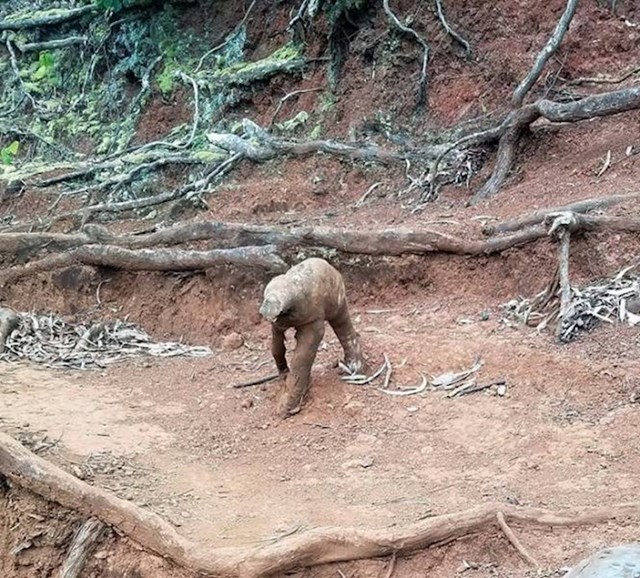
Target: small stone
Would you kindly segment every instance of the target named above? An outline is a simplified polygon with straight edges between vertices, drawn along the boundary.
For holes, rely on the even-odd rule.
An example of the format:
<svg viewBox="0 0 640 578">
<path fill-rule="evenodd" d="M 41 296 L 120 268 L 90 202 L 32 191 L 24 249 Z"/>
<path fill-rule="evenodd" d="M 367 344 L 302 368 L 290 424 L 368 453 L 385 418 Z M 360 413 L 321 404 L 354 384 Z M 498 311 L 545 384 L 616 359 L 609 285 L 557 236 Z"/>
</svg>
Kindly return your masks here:
<svg viewBox="0 0 640 578">
<path fill-rule="evenodd" d="M 107 558 L 108 556 L 108 552 L 106 551 L 99 551 L 94 554 L 94 557 L 99 560 L 103 560 Z"/>
<path fill-rule="evenodd" d="M 360 461 L 359 465 L 363 468 L 367 468 L 371 467 L 374 463 L 374 461 L 373 457 L 369 456 L 367 456 L 360 460 Z"/>
<path fill-rule="evenodd" d="M 497 395 L 502 397 L 503 396 L 506 394 L 507 390 L 507 386 L 503 384 L 502 384 L 498 386 L 496 391 Z"/>
<path fill-rule="evenodd" d="M 253 407 L 254 404 L 253 399 L 249 398 L 246 399 L 241 402 L 241 407 L 244 409 L 248 409 L 252 407 Z"/>
<path fill-rule="evenodd" d="M 224 350 L 228 351 L 232 351 L 240 348 L 244 343 L 244 339 L 239 333 L 233 332 L 225 336 L 222 340 L 222 346 Z"/>
<path fill-rule="evenodd" d="M 409 413 L 413 413 L 417 412 L 419 408 L 416 406 L 410 406 L 406 408 Z"/>
</svg>

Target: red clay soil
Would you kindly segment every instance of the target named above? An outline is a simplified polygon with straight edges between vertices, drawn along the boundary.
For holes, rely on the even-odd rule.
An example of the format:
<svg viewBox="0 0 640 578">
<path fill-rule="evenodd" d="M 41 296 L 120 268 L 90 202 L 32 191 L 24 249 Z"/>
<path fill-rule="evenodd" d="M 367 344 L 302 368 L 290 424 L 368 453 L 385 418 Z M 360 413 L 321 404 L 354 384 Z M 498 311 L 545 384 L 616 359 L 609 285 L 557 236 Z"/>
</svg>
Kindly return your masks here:
<svg viewBox="0 0 640 578">
<path fill-rule="evenodd" d="M 83 286 L 68 287 L 56 275 L 41 275 L 4 289 L 0 301 L 19 309 L 51 310 L 74 317 L 125 318 L 139 322 L 156 338 L 212 345 L 215 354 L 207 359 L 139 360 L 98 372 L 54 372 L 21 365 L 0 365 L 0 428 L 34 444 L 39 439 L 60 440 L 42 454 L 68 470 L 162 514 L 189 537 L 213 545 L 249 545 L 317 525 L 386 526 L 495 501 L 560 508 L 637 499 L 640 484 L 638 336 L 635 328 L 602 326 L 569 345 L 558 346 L 550 335 L 504 322 L 501 306 L 512 297 L 537 293 L 549 282 L 556 265 L 556 244 L 545 240 L 492 257 L 429 256 L 397 258 L 331 257 L 344 274 L 356 324 L 373 365 L 387 352 L 394 366 L 392 387 L 417 383 L 420 374 L 461 370 L 482 357 L 481 382 L 505 380 L 506 396 L 491 390 L 453 400 L 435 391 L 418 396 L 391 397 L 371 387 L 344 384 L 333 365 L 341 350 L 329 329 L 315 365 L 310 396 L 302 413 L 282 423 L 274 415 L 278 384 L 235 391 L 229 385 L 272 371 L 267 328 L 257 312 L 267 274 L 221 268 L 194 275 L 146 274 L 100 271 Z M 369 166 L 320 155 L 252 164 L 246 161 L 206 198 L 208 209 L 195 218 L 288 224 L 303 223 L 353 227 L 428 226 L 463 235 L 481 235 L 481 224 L 584 198 L 639 191 L 640 155 L 626 156 L 628 146 L 639 147 L 640 112 L 572 125 L 535 127 L 522 143 L 514 172 L 499 195 L 472 208 L 464 205 L 491 168 L 492 157 L 468 188 L 450 186 L 421 212 L 411 213 L 404 167 Z M 414 26 L 431 44 L 428 114 L 414 113 L 415 92 L 420 62 L 416 45 L 404 38 L 389 52 L 388 22 L 381 9 L 353 37 L 334 106 L 322 112 L 321 94 L 310 93 L 287 102 L 278 118 L 286 119 L 306 109 L 329 137 L 345 138 L 379 113 L 390 114 L 401 133 L 411 127 L 411 139 L 501 107 L 546 40 L 565 4 L 560 0 L 486 3 L 473 0 L 446 3 L 447 16 L 473 45 L 473 60 L 466 60 L 438 24 L 430 3 L 392 2 L 397 15 L 414 14 Z M 615 76 L 632 66 L 640 42 L 639 11 L 632 1 L 618 2 L 619 17 L 592 1 L 583 3 L 564 43 L 549 67 L 548 83 L 602 74 Z M 0 511 L 9 522 L 0 527 L 0 553 L 27 539 L 33 543 L 0 567 L 7 578 L 46 576 L 67 537 L 69 515 L 14 489 L 0 498 Z M 524 576 L 527 567 L 497 529 L 399 559 L 394 576 Z M 638 538 L 637 525 L 611 524 L 577 530 L 517 529 L 519 536 L 551 575 L 595 549 Z M 585 234 L 572 244 L 571 275 L 575 284 L 607 276 L 638 258 L 637 235 Z M 114 537 L 100 547 L 85 576 L 180 577 L 176 568 Z M 280 97 L 292 90 L 325 85 L 323 62 L 300 79 L 274 79 L 254 101 L 228 113 L 268 125 Z M 286 38 L 287 10 L 257 6 L 248 20 L 252 57 L 265 56 Z M 214 43 L 238 22 L 238 6 L 231 2 L 205 2 L 185 14 L 182 22 Z M 139 127 L 139 142 L 155 139 L 190 117 L 182 94 L 171 102 L 152 102 Z M 302 570 L 296 576 L 383 577 L 389 560 L 370 560 Z M 9 208 L 25 215 L 47 207 L 41 196 L 29 192 Z M 16 514 L 22 506 L 45 519 L 48 531 L 36 539 L 38 522 Z M 353 204 L 376 182 L 382 183 L 361 207 Z M 310 39 L 319 54 L 325 47 L 319 34 Z M 628 203 L 608 212 L 623 214 L 635 208 Z M 598 175 L 609 150 L 612 167 Z M 149 223 L 131 222 L 122 227 L 141 230 Z M 180 182 L 180 174 L 168 174 L 168 183 Z M 546 94 L 541 82 L 533 96 Z"/>
</svg>

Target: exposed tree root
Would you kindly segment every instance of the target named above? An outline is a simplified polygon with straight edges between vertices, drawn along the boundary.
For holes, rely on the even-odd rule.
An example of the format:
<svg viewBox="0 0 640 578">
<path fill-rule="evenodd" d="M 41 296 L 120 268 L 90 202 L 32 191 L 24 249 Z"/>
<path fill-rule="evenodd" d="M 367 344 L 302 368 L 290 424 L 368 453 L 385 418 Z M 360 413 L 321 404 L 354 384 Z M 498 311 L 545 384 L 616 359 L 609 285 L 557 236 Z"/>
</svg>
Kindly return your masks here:
<svg viewBox="0 0 640 578">
<path fill-rule="evenodd" d="M 567 0 L 566 7 L 553 32 L 549 39 L 543 48 L 538 54 L 532 67 L 513 92 L 511 103 L 513 107 L 518 107 L 522 105 L 524 98 L 539 77 L 545 65 L 549 59 L 557 50 L 569 27 L 578 6 L 579 0 Z"/>
<path fill-rule="evenodd" d="M 383 0 L 383 8 L 391 23 L 402 32 L 411 36 L 419 43 L 423 51 L 423 56 L 419 83 L 417 105 L 419 107 L 425 106 L 427 102 L 427 83 L 428 79 L 427 74 L 428 61 L 430 52 L 429 44 L 412 28 L 402 23 L 397 17 L 391 9 L 389 5 L 389 0 Z"/>
<path fill-rule="evenodd" d="M 66 10 L 57 10 L 53 12 L 44 12 L 40 14 L 32 12 L 32 16 L 28 18 L 21 18 L 7 19 L 0 21 L 0 31 L 7 30 L 19 30 L 59 24 L 80 18 L 85 15 L 97 13 L 98 9 L 93 3 L 88 5 Z"/>
<path fill-rule="evenodd" d="M 574 122 L 592 118 L 616 114 L 640 108 L 640 85 L 629 88 L 587 97 L 571 102 L 563 103 L 546 100 L 540 100 L 512 111 L 499 127 L 500 141 L 496 166 L 490 179 L 477 191 L 472 200 L 474 202 L 492 195 L 500 189 L 505 180 L 512 165 L 518 140 L 523 130 L 536 120 L 541 117 L 553 122 Z"/>
<path fill-rule="evenodd" d="M 43 497 L 110 525 L 147 549 L 171 560 L 184 568 L 204 575 L 231 578 L 256 578 L 312 565 L 410 552 L 497 525 L 500 513 L 506 522 L 547 526 L 572 526 L 640 517 L 640 501 L 572 511 L 555 512 L 543 509 L 519 507 L 505 504 L 490 504 L 456 513 L 437 516 L 404 526 L 379 529 L 328 527 L 316 529 L 287 537 L 273 544 L 244 548 L 210 548 L 194 543 L 179 535 L 173 527 L 155 514 L 117 497 L 106 491 L 89 485 L 34 454 L 9 436 L 0 432 L 0 473 L 15 484 L 30 490 Z"/>
<path fill-rule="evenodd" d="M 319 152 L 356 159 L 369 160 L 375 160 L 381 162 L 404 162 L 407 158 L 420 157 L 424 158 L 435 157 L 444 149 L 443 145 L 436 145 L 432 148 L 411 152 L 398 152 L 371 145 L 358 146 L 331 140 L 318 140 L 302 142 L 289 141 L 273 137 L 268 131 L 249 120 L 244 118 L 243 127 L 247 138 L 228 133 L 210 133 L 206 136 L 212 144 L 225 150 L 241 154 L 245 157 L 255 162 L 260 162 L 272 159 L 281 155 L 305 155 Z"/>
<path fill-rule="evenodd" d="M 25 276 L 61 268 L 79 263 L 87 265 L 101 266 L 140 271 L 179 271 L 204 269 L 223 264 L 257 267 L 273 271 L 281 272 L 287 269 L 286 263 L 277 255 L 275 246 L 268 245 L 257 247 L 246 246 L 229 249 L 218 249 L 207 251 L 197 251 L 174 249 L 145 249 L 133 251 L 119 247 L 100 245 L 87 245 L 65 253 L 45 257 L 22 266 L 17 266 L 0 272 L 0 287 Z"/>
<path fill-rule="evenodd" d="M 133 200 L 113 203 L 106 202 L 92 205 L 73 211 L 59 214 L 49 219 L 41 219 L 23 224 L 8 227 L 10 231 L 39 230 L 50 228 L 53 224 L 63 221 L 72 221 L 77 227 L 85 223 L 91 218 L 103 213 L 120 213 L 155 206 L 183 198 L 188 195 L 196 195 L 202 193 L 213 180 L 231 170 L 242 157 L 242 153 L 237 153 L 221 163 L 212 167 L 202 178 L 178 188 L 156 195 Z"/>
<path fill-rule="evenodd" d="M 332 248 L 346 253 L 387 256 L 439 252 L 474 255 L 496 253 L 512 247 L 527 243 L 546 235 L 546 230 L 543 226 L 506 236 L 489 239 L 469 240 L 434 230 L 401 228 L 360 230 L 323 227 L 299 227 L 288 229 L 269 226 L 203 221 L 194 223 L 182 224 L 146 235 L 130 236 L 110 236 L 106 232 L 100 236 L 101 242 L 114 247 L 125 247 L 138 249 L 164 244 L 173 245 L 193 241 L 208 240 L 219 246 L 234 247 L 253 245 L 308 246 Z M 32 251 L 49 243 L 58 247 L 68 247 L 97 246 L 93 238 L 85 234 L 62 235 L 45 233 L 40 239 L 38 233 L 9 233 L 0 235 L 0 253 L 6 253 L 8 248 L 19 246 Z M 26 270 L 37 262 L 22 267 Z M 96 228 L 90 230 L 96 235 Z"/>
<path fill-rule="evenodd" d="M 566 205 L 551 208 L 535 212 L 531 214 L 509 221 L 505 221 L 495 225 L 488 225 L 483 228 L 483 233 L 487 235 L 492 235 L 516 231 L 526 227 L 542 223 L 555 213 L 566 212 L 584 213 L 596 209 L 604 208 L 630 200 L 634 200 L 640 197 L 640 194 L 622 194 L 582 200 Z"/>
<path fill-rule="evenodd" d="M 395 228 L 362 230 L 324 227 L 294 227 L 289 229 L 271 226 L 205 221 L 179 224 L 156 232 L 138 235 L 114 235 L 107 228 L 96 225 L 86 225 L 81 233 L 68 234 L 50 233 L 0 233 L 0 254 L 24 257 L 43 249 L 62 251 L 72 248 L 71 252 L 53 256 L 21 266 L 9 268 L 0 273 L 0 279 L 14 278 L 58 267 L 62 267 L 75 260 L 85 263 L 130 268 L 146 269 L 147 257 L 136 251 L 170 245 L 178 245 L 198 241 L 210 241 L 212 245 L 225 249 L 262 246 L 286 248 L 305 246 L 331 248 L 345 253 L 383 256 L 418 255 L 437 252 L 465 255 L 489 255 L 532 242 L 547 236 L 546 224 L 557 216 L 557 212 L 549 211 L 535 216 L 535 224 L 510 234 L 483 239 L 468 239 L 430 229 Z M 568 227 L 571 232 L 595 231 L 640 232 L 640 217 L 591 216 L 571 213 L 572 219 Z M 184 269 L 199 268 L 205 265 L 195 265 L 186 255 L 193 252 L 185 251 L 174 255 L 184 254 L 186 261 L 176 260 L 176 266 Z M 168 256 L 158 265 L 147 270 L 170 270 L 173 257 Z M 245 265 L 252 264 L 242 259 L 237 263 Z M 530 215 L 524 223 L 529 224 L 534 217 Z M 278 263 L 265 262 L 270 267 Z M 89 248 L 85 253 L 78 249 Z"/>
<path fill-rule="evenodd" d="M 451 27 L 446 19 L 443 8 L 442 4 L 442 0 L 436 0 L 436 5 L 438 17 L 443 27 L 448 34 L 465 49 L 467 57 L 471 56 L 472 52 L 471 46 L 468 41 L 467 41 Z"/>
</svg>

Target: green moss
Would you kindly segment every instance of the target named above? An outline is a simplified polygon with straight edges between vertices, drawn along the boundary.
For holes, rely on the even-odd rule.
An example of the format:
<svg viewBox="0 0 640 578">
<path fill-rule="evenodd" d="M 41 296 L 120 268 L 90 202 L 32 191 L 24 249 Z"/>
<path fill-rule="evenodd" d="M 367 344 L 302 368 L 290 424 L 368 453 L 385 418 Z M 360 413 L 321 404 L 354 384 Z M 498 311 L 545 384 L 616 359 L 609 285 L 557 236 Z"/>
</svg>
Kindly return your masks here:
<svg viewBox="0 0 640 578">
<path fill-rule="evenodd" d="M 227 155 L 223 153 L 219 153 L 208 150 L 199 150 L 194 153 L 193 156 L 204 163 L 208 164 L 212 164 L 226 159 Z"/>
</svg>

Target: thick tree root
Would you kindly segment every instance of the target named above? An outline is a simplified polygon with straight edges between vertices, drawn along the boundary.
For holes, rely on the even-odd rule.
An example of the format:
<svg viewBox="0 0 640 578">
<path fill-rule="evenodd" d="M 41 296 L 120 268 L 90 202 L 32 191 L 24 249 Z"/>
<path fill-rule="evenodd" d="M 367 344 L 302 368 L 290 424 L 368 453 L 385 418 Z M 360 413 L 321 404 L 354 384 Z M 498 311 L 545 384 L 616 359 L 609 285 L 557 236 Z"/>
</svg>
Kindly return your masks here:
<svg viewBox="0 0 640 578">
<path fill-rule="evenodd" d="M 288 266 L 277 254 L 274 246 L 268 245 L 257 247 L 246 246 L 229 249 L 218 249 L 207 251 L 199 251 L 172 249 L 145 249 L 134 251 L 118 247 L 102 245 L 87 245 L 65 253 L 45 257 L 22 266 L 17 266 L 0 272 L 0 287 L 23 277 L 37 273 L 62 268 L 79 263 L 87 265 L 111 267 L 121 269 L 140 271 L 180 271 L 204 269 L 223 264 L 257 267 L 276 272 L 284 272 Z"/>
<path fill-rule="evenodd" d="M 192 542 L 177 533 L 173 527 L 155 514 L 119 498 L 104 490 L 89 485 L 34 454 L 9 436 L 0 432 L 0 473 L 13 483 L 61 505 L 97 519 L 115 528 L 145 548 L 191 571 L 205 575 L 229 578 L 257 578 L 298 568 L 332 562 L 352 560 L 410 552 L 498 525 L 498 515 L 504 523 L 533 524 L 545 526 L 572 526 L 640 517 L 640 501 L 572 511 L 553 512 L 545 509 L 520 507 L 504 504 L 490 504 L 457 513 L 437 516 L 404 526 L 379 529 L 326 527 L 288 536 L 275 543 L 258 547 L 213 549 Z"/>
<path fill-rule="evenodd" d="M 601 209 L 629 201 L 635 200 L 639 198 L 640 194 L 620 194 L 605 197 L 586 199 L 575 202 L 570 204 L 537 211 L 528 215 L 523 216 L 510 221 L 505 221 L 496 225 L 488 225 L 482 228 L 485 235 L 493 235 L 517 231 L 527 227 L 539 224 L 544 222 L 554 213 L 566 212 L 583 213 L 596 209 Z"/>
<path fill-rule="evenodd" d="M 498 156 L 493 174 L 487 182 L 477 191 L 472 200 L 474 202 L 494 194 L 500 189 L 509 173 L 515 157 L 515 150 L 520 136 L 525 128 L 539 118 L 544 118 L 552 122 L 575 122 L 592 118 L 612 115 L 640 108 L 640 86 L 634 86 L 629 88 L 587 97 L 572 102 L 562 103 L 546 100 L 540 100 L 512 111 L 502 123 L 499 131 L 501 134 L 499 143 Z"/>
<path fill-rule="evenodd" d="M 0 271 L 0 286 L 23 277 L 79 263 L 133 270 L 170 271 L 201 269 L 223 264 L 260 267 L 272 271 L 283 271 L 287 266 L 277 254 L 277 249 L 305 246 L 331 248 L 344 253 L 380 256 L 422 255 L 436 252 L 463 255 L 487 255 L 494 254 L 547 237 L 547 225 L 559 214 L 548 210 L 522 219 L 524 229 L 510 234 L 483 239 L 471 240 L 434 230 L 397 228 L 364 231 L 360 230 L 317 227 L 301 227 L 286 229 L 278 227 L 209 221 L 182 224 L 149 234 L 116 236 L 101 226 L 87 225 L 83 233 L 70 234 L 44 233 L 0 233 L 0 254 L 13 255 L 23 258 L 42 249 L 71 250 Z M 588 231 L 640 232 L 640 217 L 592 216 L 568 212 L 573 216 L 568 228 L 572 233 Z M 207 251 L 157 248 L 162 245 L 175 245 L 205 240 L 220 248 Z M 582 208 L 595 205 L 585 202 Z"/>
</svg>

